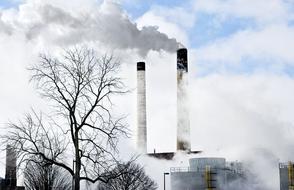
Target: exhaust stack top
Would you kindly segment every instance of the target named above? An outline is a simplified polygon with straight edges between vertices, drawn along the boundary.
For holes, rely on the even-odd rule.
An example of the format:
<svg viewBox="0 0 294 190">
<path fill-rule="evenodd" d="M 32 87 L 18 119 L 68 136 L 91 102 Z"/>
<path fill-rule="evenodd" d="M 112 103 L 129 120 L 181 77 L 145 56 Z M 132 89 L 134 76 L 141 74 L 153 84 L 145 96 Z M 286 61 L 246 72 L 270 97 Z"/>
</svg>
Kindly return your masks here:
<svg viewBox="0 0 294 190">
<path fill-rule="evenodd" d="M 191 149 L 190 140 L 190 123 L 189 119 L 188 98 L 187 92 L 188 80 L 188 59 L 187 50 L 186 48 L 182 48 L 177 50 L 177 118 L 178 116 L 177 123 L 177 150 L 188 151 L 192 150 Z"/>
<path fill-rule="evenodd" d="M 137 71 L 145 71 L 145 62 L 137 62 Z"/>
<path fill-rule="evenodd" d="M 142 153 L 147 153 L 147 131 L 146 124 L 147 126 L 146 111 L 146 89 L 145 70 L 145 62 L 138 62 L 137 65 L 137 149 Z"/>
<path fill-rule="evenodd" d="M 183 71 L 188 72 L 188 64 L 187 49 L 185 48 L 180 48 L 182 49 L 178 49 L 177 52 L 177 70 L 179 71 Z"/>
</svg>

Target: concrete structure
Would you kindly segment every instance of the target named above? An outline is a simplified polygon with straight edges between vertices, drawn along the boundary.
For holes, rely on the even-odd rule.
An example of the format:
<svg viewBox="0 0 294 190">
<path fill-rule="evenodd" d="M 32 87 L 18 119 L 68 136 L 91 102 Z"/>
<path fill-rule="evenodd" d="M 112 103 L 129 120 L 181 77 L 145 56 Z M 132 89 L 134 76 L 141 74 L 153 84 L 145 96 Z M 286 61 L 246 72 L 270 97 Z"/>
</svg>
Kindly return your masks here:
<svg viewBox="0 0 294 190">
<path fill-rule="evenodd" d="M 7 145 L 6 150 L 6 166 L 5 179 L 0 178 L 0 190 L 24 190 L 24 187 L 18 187 L 17 184 L 17 171 L 16 173 L 17 156 L 12 146 Z"/>
<path fill-rule="evenodd" d="M 290 162 L 288 163 L 279 163 L 279 167 L 280 183 L 280 190 L 294 190 L 294 163 Z"/>
<path fill-rule="evenodd" d="M 146 110 L 146 88 L 145 69 L 145 62 L 138 62 L 137 65 L 137 147 L 139 151 L 143 153 L 147 153 L 147 130 L 146 125 L 147 127 Z"/>
<path fill-rule="evenodd" d="M 171 168 L 171 190 L 211 190 L 216 189 L 220 190 L 237 189 L 233 187 L 242 188 L 243 181 L 245 180 L 244 173 L 242 168 L 242 164 L 238 162 L 228 162 L 223 158 L 193 158 L 189 160 L 189 167 L 185 168 Z"/>
<path fill-rule="evenodd" d="M 177 50 L 177 150 L 187 151 L 191 150 L 190 139 L 190 122 L 189 118 L 188 99 L 187 91 L 188 81 L 188 59 L 187 50 L 186 48 L 182 48 Z"/>
<path fill-rule="evenodd" d="M 8 145 L 7 144 L 6 153 L 6 167 L 5 180 L 7 184 L 7 185 L 12 186 L 16 186 L 17 182 L 16 171 L 16 154 L 12 147 Z"/>
<path fill-rule="evenodd" d="M 177 61 L 176 59 L 177 67 L 177 151 L 184 151 L 188 154 L 197 154 L 202 151 L 191 151 L 190 138 L 190 125 L 189 114 L 187 89 L 188 83 L 188 52 L 186 48 L 181 48 L 177 50 Z M 146 106 L 146 97 L 145 66 L 145 62 L 137 62 L 137 107 L 138 123 L 137 127 L 138 131 L 137 140 L 137 148 L 140 152 L 147 153 L 147 137 Z M 153 157 L 160 159 L 164 159 L 169 160 L 173 159 L 175 152 L 165 152 L 157 153 L 154 149 L 154 152 L 147 155 Z"/>
</svg>

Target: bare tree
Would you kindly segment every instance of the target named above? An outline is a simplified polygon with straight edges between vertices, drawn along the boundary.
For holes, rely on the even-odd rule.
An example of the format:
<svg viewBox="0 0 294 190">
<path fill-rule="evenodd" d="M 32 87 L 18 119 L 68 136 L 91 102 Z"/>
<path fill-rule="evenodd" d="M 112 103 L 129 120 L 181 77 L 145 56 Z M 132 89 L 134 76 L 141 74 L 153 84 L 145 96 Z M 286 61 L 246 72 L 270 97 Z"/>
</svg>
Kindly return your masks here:
<svg viewBox="0 0 294 190">
<path fill-rule="evenodd" d="M 98 57 L 93 50 L 77 48 L 66 52 L 58 58 L 46 55 L 40 55 L 40 62 L 29 69 L 32 73 L 31 81 L 35 82 L 37 88 L 42 97 L 52 103 L 52 111 L 50 115 L 38 114 L 33 110 L 31 114 L 27 114 L 24 120 L 17 123 L 9 123 L 10 130 L 8 134 L 3 137 L 11 145 L 20 153 L 21 163 L 28 161 L 32 155 L 39 157 L 48 163 L 62 168 L 70 173 L 73 177 L 75 190 L 80 190 L 80 181 L 86 181 L 94 183 L 98 181 L 106 182 L 122 174 L 110 172 L 116 165 L 117 161 L 117 145 L 118 139 L 121 135 L 128 136 L 128 131 L 122 117 L 117 117 L 111 112 L 113 95 L 123 94 L 127 92 L 121 78 L 117 77 L 118 71 L 120 64 L 113 56 L 106 56 Z"/>
<path fill-rule="evenodd" d="M 140 166 L 140 165 L 133 162 L 126 162 L 128 163 L 118 164 L 117 167 L 111 172 L 118 173 L 122 173 L 119 177 L 112 179 L 106 183 L 102 182 L 98 185 L 97 190 L 155 190 L 158 188 L 156 183 L 145 173 L 144 168 Z"/>
<path fill-rule="evenodd" d="M 43 160 L 36 157 L 33 157 L 30 162 L 28 162 L 24 170 L 24 180 L 25 188 L 28 190 L 71 190 L 72 186 L 71 179 L 71 177 L 68 172 L 61 168 L 43 161 Z"/>
</svg>

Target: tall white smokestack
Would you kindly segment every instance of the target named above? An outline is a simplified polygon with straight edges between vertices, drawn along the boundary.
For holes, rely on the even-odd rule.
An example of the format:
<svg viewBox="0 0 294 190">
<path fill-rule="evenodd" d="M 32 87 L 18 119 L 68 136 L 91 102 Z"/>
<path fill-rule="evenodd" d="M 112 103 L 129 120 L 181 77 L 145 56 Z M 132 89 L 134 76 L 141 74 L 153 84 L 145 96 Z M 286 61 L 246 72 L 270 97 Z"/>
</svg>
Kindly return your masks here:
<svg viewBox="0 0 294 190">
<path fill-rule="evenodd" d="M 190 123 L 189 119 L 188 98 L 187 92 L 188 78 L 188 64 L 187 49 L 185 48 L 181 48 L 177 50 L 177 118 L 177 150 L 191 151 L 190 138 Z"/>
<path fill-rule="evenodd" d="M 147 152 L 147 131 L 146 126 L 147 122 L 146 117 L 146 90 L 145 71 L 145 62 L 138 62 L 137 65 L 137 120 L 138 118 L 137 125 L 137 148 L 140 152 L 145 153 Z"/>
</svg>

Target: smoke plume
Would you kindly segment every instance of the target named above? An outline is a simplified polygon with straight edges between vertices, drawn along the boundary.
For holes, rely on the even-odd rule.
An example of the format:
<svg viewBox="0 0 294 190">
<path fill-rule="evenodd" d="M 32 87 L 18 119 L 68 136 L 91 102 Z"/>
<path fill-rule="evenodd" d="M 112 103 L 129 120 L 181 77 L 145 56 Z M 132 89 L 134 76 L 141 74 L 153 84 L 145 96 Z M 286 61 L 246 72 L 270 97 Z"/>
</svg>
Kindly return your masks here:
<svg viewBox="0 0 294 190">
<path fill-rule="evenodd" d="M 0 13 L 0 24 L 2 30 L 9 34 L 22 30 L 28 40 L 33 40 L 37 38 L 43 38 L 44 41 L 48 43 L 58 44 L 63 46 L 70 45 L 74 45 L 87 42 L 99 42 L 114 49 L 136 49 L 140 55 L 145 56 L 149 50 L 174 52 L 179 47 L 177 40 L 169 38 L 166 34 L 159 32 L 157 26 L 150 26 L 139 29 L 136 24 L 131 21 L 119 5 L 113 2 L 105 1 L 96 9 L 86 12 L 75 12 L 57 7 L 51 4 L 35 4 L 32 6 L 28 0 L 27 5 L 21 5 L 20 9 L 15 18 L 9 22 L 4 20 Z M 28 17 L 34 15 L 33 19 L 28 19 Z"/>
</svg>

